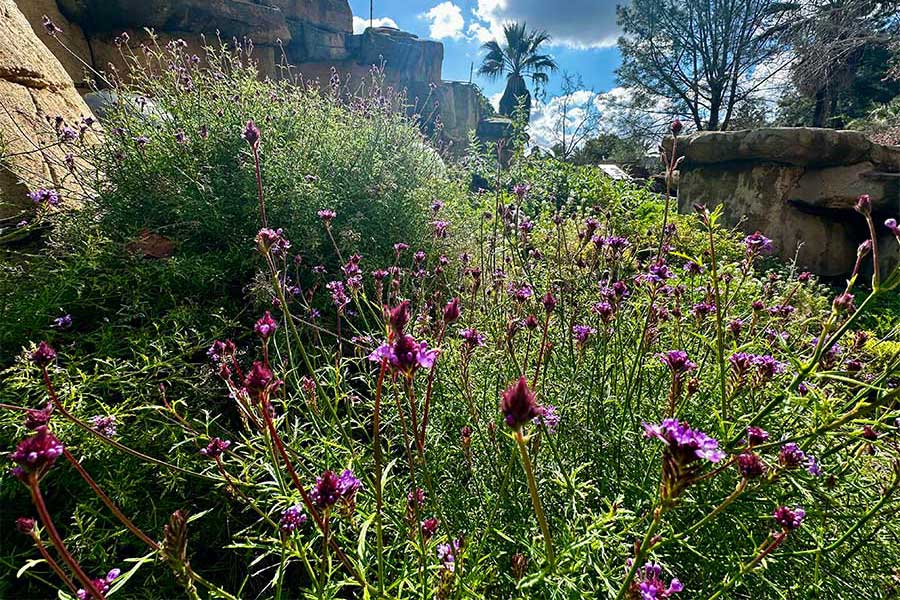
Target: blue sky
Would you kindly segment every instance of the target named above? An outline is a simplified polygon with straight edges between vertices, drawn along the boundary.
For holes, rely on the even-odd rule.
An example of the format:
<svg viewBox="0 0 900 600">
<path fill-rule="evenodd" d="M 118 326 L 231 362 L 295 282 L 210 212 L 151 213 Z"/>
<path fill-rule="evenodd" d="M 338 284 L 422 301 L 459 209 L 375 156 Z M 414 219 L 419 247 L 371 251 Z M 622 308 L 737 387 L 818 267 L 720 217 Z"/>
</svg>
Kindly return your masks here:
<svg viewBox="0 0 900 600">
<path fill-rule="evenodd" d="M 555 41 L 548 49 L 563 70 L 581 75 L 585 88 L 604 93 L 615 87 L 615 70 L 621 61 L 614 45 L 617 32 L 615 20 L 615 1 L 603 0 L 374 0 L 374 16 L 377 24 L 395 24 L 401 29 L 428 39 L 439 39 L 445 46 L 443 79 L 468 81 L 473 62 L 477 72 L 482 42 L 496 35 L 505 20 L 526 21 L 530 26 L 547 30 Z M 357 28 L 368 25 L 369 0 L 350 0 Z M 475 74 L 474 79 L 490 98 L 502 92 L 505 81 L 491 82 Z M 549 97 L 558 95 L 561 77 L 552 77 L 547 90 Z"/>
</svg>

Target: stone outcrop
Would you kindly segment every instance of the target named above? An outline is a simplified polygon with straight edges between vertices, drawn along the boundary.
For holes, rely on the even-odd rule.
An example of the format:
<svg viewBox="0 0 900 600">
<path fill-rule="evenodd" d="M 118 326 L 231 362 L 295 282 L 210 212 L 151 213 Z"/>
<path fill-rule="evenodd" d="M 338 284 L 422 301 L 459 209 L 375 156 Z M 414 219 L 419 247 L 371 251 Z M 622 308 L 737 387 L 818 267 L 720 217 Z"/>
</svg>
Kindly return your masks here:
<svg viewBox="0 0 900 600">
<path fill-rule="evenodd" d="M 352 14 L 348 0 L 16 0 L 21 6 L 33 28 L 60 60 L 78 87 L 86 93 L 90 86 L 83 61 L 98 71 L 108 71 L 111 65 L 120 73 L 127 73 L 127 67 L 115 42 L 115 37 L 126 31 L 131 47 L 152 42 L 145 28 L 151 28 L 160 46 L 177 39 L 187 43 L 189 51 L 202 57 L 204 43 L 214 44 L 217 36 L 228 44 L 234 39 L 243 44 L 252 39 L 253 55 L 262 76 L 281 77 L 286 75 L 281 63 L 291 64 L 291 74 L 327 84 L 334 68 L 344 81 L 367 82 L 373 66 L 383 67 L 384 81 L 395 88 L 406 88 L 413 107 L 415 99 L 429 97 L 432 107 L 437 103 L 438 118 L 428 116 L 425 124 L 443 123 L 442 137 L 458 150 L 465 148 L 469 134 L 487 112 L 475 86 L 440 80 L 444 45 L 389 27 L 369 28 L 356 36 L 352 29 Z M 45 13 L 64 30 L 60 38 L 80 59 L 74 57 L 43 31 L 41 18 Z"/>
<path fill-rule="evenodd" d="M 852 209 L 859 195 L 865 193 L 871 195 L 878 222 L 900 215 L 900 147 L 877 145 L 858 132 L 808 128 L 765 128 L 755 130 L 727 132 L 703 132 L 678 139 L 677 151 L 683 158 L 680 170 L 678 194 L 680 211 L 689 212 L 697 202 L 713 206 L 723 203 L 726 222 L 747 232 L 760 231 L 772 239 L 780 255 L 787 259 L 796 258 L 800 267 L 829 277 L 848 274 L 855 263 L 857 245 L 868 236 L 863 218 Z M 886 244 L 882 254 L 886 269 L 897 260 L 894 244 Z M 665 143 L 671 149 L 671 138 Z"/>
<path fill-rule="evenodd" d="M 64 67 L 35 34 L 26 18 L 12 0 L 0 0 L 0 147 L 5 158 L 0 168 L 0 218 L 16 214 L 21 206 L 28 202 L 25 194 L 41 187 L 56 187 L 65 196 L 67 191 L 76 196 L 80 190 L 73 175 L 65 165 L 65 146 L 60 144 L 52 122 L 59 115 L 75 128 L 82 117 L 90 116 L 91 112 L 78 93 Z M 94 137 L 88 132 L 88 140 Z"/>
</svg>

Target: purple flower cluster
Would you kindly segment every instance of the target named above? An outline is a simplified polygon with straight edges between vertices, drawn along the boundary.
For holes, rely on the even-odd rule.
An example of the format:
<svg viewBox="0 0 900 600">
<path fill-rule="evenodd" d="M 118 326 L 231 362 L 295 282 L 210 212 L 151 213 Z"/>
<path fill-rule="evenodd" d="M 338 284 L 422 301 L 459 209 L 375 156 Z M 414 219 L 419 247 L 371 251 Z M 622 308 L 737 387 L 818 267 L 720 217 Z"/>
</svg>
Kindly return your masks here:
<svg viewBox="0 0 900 600">
<path fill-rule="evenodd" d="M 49 430 L 47 426 L 43 425 L 36 428 L 35 433 L 21 440 L 16 448 L 10 455 L 10 459 L 18 465 L 12 470 L 15 476 L 21 478 L 27 473 L 35 473 L 39 476 L 53 465 L 63 453 L 64 448 L 62 443 Z"/>
<path fill-rule="evenodd" d="M 579 346 L 583 346 L 587 341 L 590 336 L 596 333 L 596 329 L 586 325 L 581 325 L 576 324 L 572 328 L 573 337 Z"/>
<path fill-rule="evenodd" d="M 683 585 L 677 578 L 673 578 L 668 584 L 661 579 L 662 571 L 660 565 L 649 562 L 639 569 L 629 588 L 629 600 L 664 600 L 679 592 L 683 591 Z"/>
<path fill-rule="evenodd" d="M 219 458 L 230 446 L 232 442 L 223 440 L 217 437 L 213 437 L 206 447 L 200 450 L 200 454 L 212 458 Z"/>
<path fill-rule="evenodd" d="M 500 409 L 508 426 L 515 430 L 520 429 L 523 425 L 544 414 L 544 409 L 535 402 L 535 394 L 530 390 L 525 376 L 520 376 L 520 378 L 502 393 Z"/>
<path fill-rule="evenodd" d="M 27 194 L 28 198 L 35 204 L 41 206 L 58 206 L 60 202 L 60 197 L 57 191 L 45 188 L 40 188 Z"/>
<path fill-rule="evenodd" d="M 291 246 L 291 243 L 284 235 L 283 229 L 274 230 L 269 228 L 263 228 L 259 230 L 255 239 L 258 249 L 264 254 L 270 252 L 276 256 L 284 255 Z"/>
<path fill-rule="evenodd" d="M 91 582 L 96 590 L 105 595 L 109 590 L 112 583 L 119 577 L 121 573 L 120 569 L 111 569 L 103 579 L 95 579 Z M 87 600 L 92 596 L 89 592 L 83 589 L 79 589 L 76 593 L 77 600 Z"/>
<path fill-rule="evenodd" d="M 534 423 L 536 424 L 545 426 L 549 433 L 554 433 L 561 420 L 561 418 L 556 407 L 551 405 L 547 405 L 542 408 L 542 413 L 534 418 Z"/>
<path fill-rule="evenodd" d="M 781 526 L 786 531 L 794 530 L 800 527 L 804 519 L 806 514 L 803 509 L 798 507 L 793 509 L 786 506 L 780 506 L 773 512 L 773 517 L 777 524 Z"/>
<path fill-rule="evenodd" d="M 264 316 L 257 320 L 254 326 L 254 332 L 264 341 L 270 338 L 278 328 L 278 324 L 272 317 L 269 311 L 265 311 Z"/>
<path fill-rule="evenodd" d="M 669 368 L 674 375 L 680 375 L 697 369 L 697 365 L 690 360 L 686 352 L 682 350 L 671 350 L 658 355 L 659 360 Z"/>
<path fill-rule="evenodd" d="M 279 523 L 280 529 L 283 533 L 288 534 L 292 533 L 306 523 L 308 519 L 307 515 L 303 511 L 303 507 L 300 505 L 295 505 L 283 510 Z"/>
<path fill-rule="evenodd" d="M 338 476 L 333 471 L 327 470 L 318 478 L 310 493 L 312 503 L 319 508 L 329 508 L 340 501 L 352 504 L 356 494 L 361 487 L 361 482 L 356 478 L 351 470 L 347 469 Z"/>
<path fill-rule="evenodd" d="M 820 476 L 822 473 L 821 467 L 819 466 L 815 457 L 802 451 L 796 443 L 790 442 L 783 444 L 779 452 L 779 462 L 781 466 L 787 469 L 793 469 L 805 466 L 809 474 L 815 476 Z"/>
<path fill-rule="evenodd" d="M 783 373 L 786 366 L 769 355 L 759 355 L 743 352 L 739 352 L 731 355 L 728 359 L 734 374 L 738 380 L 742 379 L 749 373 L 751 369 L 755 368 L 760 382 L 768 381 L 772 379 L 777 375 Z"/>
<path fill-rule="evenodd" d="M 115 437 L 117 434 L 117 428 L 116 430 L 117 421 L 114 415 L 105 416 L 101 415 L 97 415 L 90 418 L 90 422 L 93 430 L 109 438 Z"/>
<path fill-rule="evenodd" d="M 699 459 L 705 459 L 715 464 L 725 458 L 725 453 L 719 449 L 719 442 L 702 431 L 692 429 L 688 424 L 677 419 L 672 418 L 664 420 L 660 425 L 643 423 L 645 437 L 658 439 L 667 445 L 669 451 L 679 464 L 684 465 Z"/>
<path fill-rule="evenodd" d="M 398 370 L 410 375 L 420 368 L 430 369 L 434 364 L 438 353 L 437 349 L 429 349 L 425 341 L 418 342 L 411 336 L 403 334 L 398 336 L 392 344 L 384 343 L 374 350 L 368 357 L 372 362 L 380 362 L 386 359 L 391 366 Z"/>
<path fill-rule="evenodd" d="M 462 546 L 462 539 L 456 539 L 449 543 L 439 544 L 437 547 L 437 553 L 438 559 L 444 569 L 451 572 L 455 571 L 455 565 L 458 557 L 459 557 Z"/>
<path fill-rule="evenodd" d="M 766 237 L 758 231 L 745 237 L 744 242 L 748 255 L 754 255 L 771 253 L 773 250 L 773 245 L 772 240 Z"/>
</svg>

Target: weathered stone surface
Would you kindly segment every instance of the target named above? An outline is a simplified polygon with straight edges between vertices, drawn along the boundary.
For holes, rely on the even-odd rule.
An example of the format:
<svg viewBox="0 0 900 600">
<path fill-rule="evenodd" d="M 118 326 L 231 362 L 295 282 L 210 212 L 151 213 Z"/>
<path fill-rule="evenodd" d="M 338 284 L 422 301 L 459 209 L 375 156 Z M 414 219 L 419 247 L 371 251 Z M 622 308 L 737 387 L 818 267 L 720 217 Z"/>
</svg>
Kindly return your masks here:
<svg viewBox="0 0 900 600">
<path fill-rule="evenodd" d="M 837 276 L 849 273 L 855 262 L 857 245 L 869 235 L 864 220 L 852 208 L 862 193 L 871 195 L 877 223 L 887 217 L 900 215 L 900 148 L 874 144 L 859 132 L 803 128 L 766 128 L 732 132 L 706 132 L 678 139 L 678 153 L 685 157 L 681 165 L 678 192 L 680 210 L 690 211 L 695 203 L 724 204 L 725 222 L 749 233 L 758 230 L 772 239 L 779 254 L 789 260 L 796 257 L 799 266 L 826 276 Z M 885 266 L 895 259 L 896 250 L 893 244 L 887 244 L 882 255 Z M 671 149 L 671 137 L 665 145 Z"/>
<path fill-rule="evenodd" d="M 812 128 L 761 128 L 759 129 L 722 132 L 716 131 L 701 132 L 679 139 L 678 153 L 685 157 L 684 166 L 739 161 L 766 161 L 799 166 L 831 166 L 848 165 L 871 159 L 878 165 L 887 164 L 900 164 L 900 149 L 886 149 L 871 142 L 863 133 L 855 131 Z M 671 148 L 671 138 L 665 143 Z"/>
<path fill-rule="evenodd" d="M 63 163 L 67 148 L 55 144 L 56 136 L 48 120 L 58 115 L 76 127 L 80 118 L 92 114 L 75 89 L 71 79 L 57 59 L 40 41 L 27 20 L 11 0 L 0 0 L 0 140 L 0 155 L 6 156 L 0 168 L 0 217 L 15 214 L 23 206 L 27 205 L 26 193 L 40 187 L 56 187 L 66 201 L 84 192 Z M 88 133 L 87 142 L 94 141 L 94 136 Z"/>
<path fill-rule="evenodd" d="M 86 66 L 82 61 L 85 57 L 90 58 L 90 51 L 87 39 L 81 27 L 65 18 L 59 10 L 56 0 L 29 0 L 17 2 L 18 7 L 29 22 L 40 40 L 52 51 L 78 88 L 87 88 L 85 74 Z M 55 40 L 41 24 L 44 14 L 63 31 L 56 33 Z M 63 44 L 73 52 L 67 52 L 59 44 Z"/>
<path fill-rule="evenodd" d="M 342 32 L 346 34 L 352 34 L 352 13 L 348 0 L 268 0 L 271 5 L 280 8 L 288 20 L 305 21 L 316 25 L 321 28 L 337 32 Z"/>
<path fill-rule="evenodd" d="M 366 66 L 384 64 L 388 78 L 394 81 L 411 82 L 433 82 L 440 81 L 443 56 L 443 45 L 437 42 L 418 39 L 415 35 L 387 27 L 369 28 L 361 35 L 358 62 Z"/>
<path fill-rule="evenodd" d="M 413 82 L 406 85 L 409 113 L 419 114 L 426 133 L 434 135 L 439 143 L 452 152 L 462 151 L 471 132 L 476 131 L 481 120 L 488 113 L 487 102 L 475 85 L 463 82 L 442 81 L 438 83 Z"/>
<path fill-rule="evenodd" d="M 148 27 L 162 31 L 175 31 L 214 34 L 218 31 L 226 38 L 235 37 L 248 37 L 258 44 L 273 44 L 279 39 L 285 42 L 290 41 L 290 35 L 283 12 L 277 7 L 244 0 L 57 0 L 62 12 L 71 20 L 81 25 L 88 34 L 114 32 L 119 29 Z"/>
<path fill-rule="evenodd" d="M 331 30 L 306 21 L 288 21 L 293 40 L 286 50 L 292 64 L 310 62 L 326 62 L 341 61 L 351 57 L 347 44 L 348 33 Z"/>
</svg>

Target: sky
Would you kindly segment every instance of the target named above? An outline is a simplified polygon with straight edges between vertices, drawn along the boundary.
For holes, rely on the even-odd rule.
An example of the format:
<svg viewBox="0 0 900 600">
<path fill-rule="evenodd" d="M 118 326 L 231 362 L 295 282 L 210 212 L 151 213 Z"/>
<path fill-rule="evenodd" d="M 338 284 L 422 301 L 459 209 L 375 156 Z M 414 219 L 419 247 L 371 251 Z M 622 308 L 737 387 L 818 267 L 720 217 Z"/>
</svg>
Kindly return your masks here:
<svg viewBox="0 0 900 600">
<path fill-rule="evenodd" d="M 620 56 L 615 46 L 618 32 L 615 7 L 621 0 L 374 0 L 374 24 L 392 26 L 414 33 L 421 38 L 441 41 L 444 45 L 443 79 L 469 81 L 473 63 L 476 71 L 472 79 L 496 105 L 505 85 L 505 79 L 493 82 L 476 74 L 482 54 L 481 44 L 501 34 L 503 22 L 511 21 L 524 22 L 531 28 L 545 29 L 552 37 L 546 51 L 556 59 L 561 71 L 581 75 L 585 90 L 616 93 L 615 69 L 620 65 Z M 535 103 L 532 118 L 532 135 L 539 145 L 550 146 L 552 133 L 544 129 L 554 120 L 553 109 L 558 106 L 562 76 L 552 75 L 543 100 Z M 354 29 L 360 33 L 369 23 L 370 0 L 349 0 L 354 16 Z"/>
</svg>

